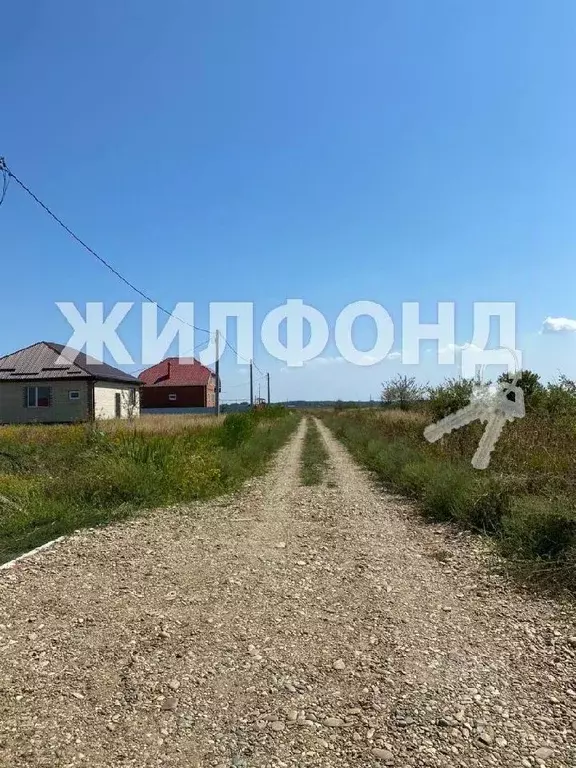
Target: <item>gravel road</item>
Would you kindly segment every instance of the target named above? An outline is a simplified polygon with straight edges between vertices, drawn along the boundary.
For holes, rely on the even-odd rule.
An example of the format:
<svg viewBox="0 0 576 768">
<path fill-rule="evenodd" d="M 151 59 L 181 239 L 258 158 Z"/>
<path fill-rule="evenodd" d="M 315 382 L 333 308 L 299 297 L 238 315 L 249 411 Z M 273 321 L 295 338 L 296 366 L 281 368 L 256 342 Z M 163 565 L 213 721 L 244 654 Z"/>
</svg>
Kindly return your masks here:
<svg viewBox="0 0 576 768">
<path fill-rule="evenodd" d="M 482 541 L 447 527 L 422 524 L 408 503 L 375 487 L 322 425 L 331 460 L 323 486 L 299 487 L 299 462 L 306 425 L 303 421 L 296 435 L 277 456 L 267 476 L 250 482 L 239 495 L 181 509 L 167 510 L 106 529 L 82 532 L 0 574 L 0 765 L 15 768 L 232 767 L 439 766 L 576 767 L 576 628 L 574 607 L 522 594 L 488 569 Z"/>
</svg>

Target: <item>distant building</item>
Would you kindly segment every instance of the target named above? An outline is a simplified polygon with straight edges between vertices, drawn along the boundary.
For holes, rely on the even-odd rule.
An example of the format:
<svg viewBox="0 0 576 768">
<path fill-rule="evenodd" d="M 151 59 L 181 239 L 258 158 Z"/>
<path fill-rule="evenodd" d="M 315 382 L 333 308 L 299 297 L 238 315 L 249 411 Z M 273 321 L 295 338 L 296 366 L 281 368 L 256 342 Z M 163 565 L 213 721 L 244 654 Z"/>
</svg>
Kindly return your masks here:
<svg viewBox="0 0 576 768">
<path fill-rule="evenodd" d="M 139 378 L 145 383 L 142 389 L 142 409 L 207 408 L 215 407 L 216 383 L 216 375 L 212 370 L 193 358 L 180 358 L 172 357 L 164 360 L 141 373 Z"/>
<path fill-rule="evenodd" d="M 61 423 L 86 421 L 98 419 L 125 418 L 139 416 L 141 381 L 120 370 L 61 344 L 42 341 L 0 358 L 0 423 Z"/>
</svg>

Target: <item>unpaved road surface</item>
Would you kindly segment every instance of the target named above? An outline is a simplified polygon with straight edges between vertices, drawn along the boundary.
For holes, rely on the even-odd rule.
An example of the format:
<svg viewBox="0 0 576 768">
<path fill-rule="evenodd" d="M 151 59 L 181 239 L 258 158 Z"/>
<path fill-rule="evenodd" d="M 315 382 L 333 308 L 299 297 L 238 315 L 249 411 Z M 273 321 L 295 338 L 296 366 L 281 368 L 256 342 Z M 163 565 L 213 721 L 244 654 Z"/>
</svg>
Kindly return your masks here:
<svg viewBox="0 0 576 768">
<path fill-rule="evenodd" d="M 325 486 L 299 488 L 299 461 L 305 424 L 279 454 L 268 476 L 251 482 L 240 495 L 176 511 L 167 511 L 104 530 L 82 533 L 0 575 L 0 765 L 15 768 L 82 766 L 89 768 L 336 766 L 576 766 L 576 630 L 571 606 L 521 595 L 487 569 L 479 540 L 420 523 L 408 504 L 377 489 L 324 429 L 332 461 Z"/>
</svg>

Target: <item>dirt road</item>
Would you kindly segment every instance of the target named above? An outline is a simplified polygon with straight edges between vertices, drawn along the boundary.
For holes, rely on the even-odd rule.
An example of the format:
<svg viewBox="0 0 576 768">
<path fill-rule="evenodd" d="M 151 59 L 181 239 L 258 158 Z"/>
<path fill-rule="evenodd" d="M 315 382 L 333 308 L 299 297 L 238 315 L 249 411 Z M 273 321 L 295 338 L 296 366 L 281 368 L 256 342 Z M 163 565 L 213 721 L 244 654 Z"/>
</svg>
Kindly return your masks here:
<svg viewBox="0 0 576 768">
<path fill-rule="evenodd" d="M 82 533 L 0 575 L 0 765 L 25 768 L 79 766 L 94 768 L 321 766 L 576 766 L 576 629 L 573 609 L 550 601 L 522 596 L 487 570 L 479 540 L 420 522 L 407 503 L 374 487 L 324 429 L 332 465 L 323 487 L 299 488 L 299 462 L 305 423 L 278 456 L 268 476 L 251 482 L 241 494 L 183 510 L 167 511 L 109 529 Z"/>
</svg>

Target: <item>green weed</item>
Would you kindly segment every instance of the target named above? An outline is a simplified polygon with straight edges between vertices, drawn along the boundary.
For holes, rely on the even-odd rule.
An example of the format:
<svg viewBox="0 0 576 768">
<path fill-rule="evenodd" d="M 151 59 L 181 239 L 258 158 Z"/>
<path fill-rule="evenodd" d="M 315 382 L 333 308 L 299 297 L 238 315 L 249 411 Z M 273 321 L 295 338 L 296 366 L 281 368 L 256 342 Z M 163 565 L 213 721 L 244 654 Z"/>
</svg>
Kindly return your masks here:
<svg viewBox="0 0 576 768">
<path fill-rule="evenodd" d="M 306 486 L 318 485 L 322 483 L 326 471 L 327 463 L 329 456 L 326 446 L 314 419 L 308 419 L 306 435 L 305 434 L 300 466 L 300 476 L 302 484 Z"/>
</svg>

